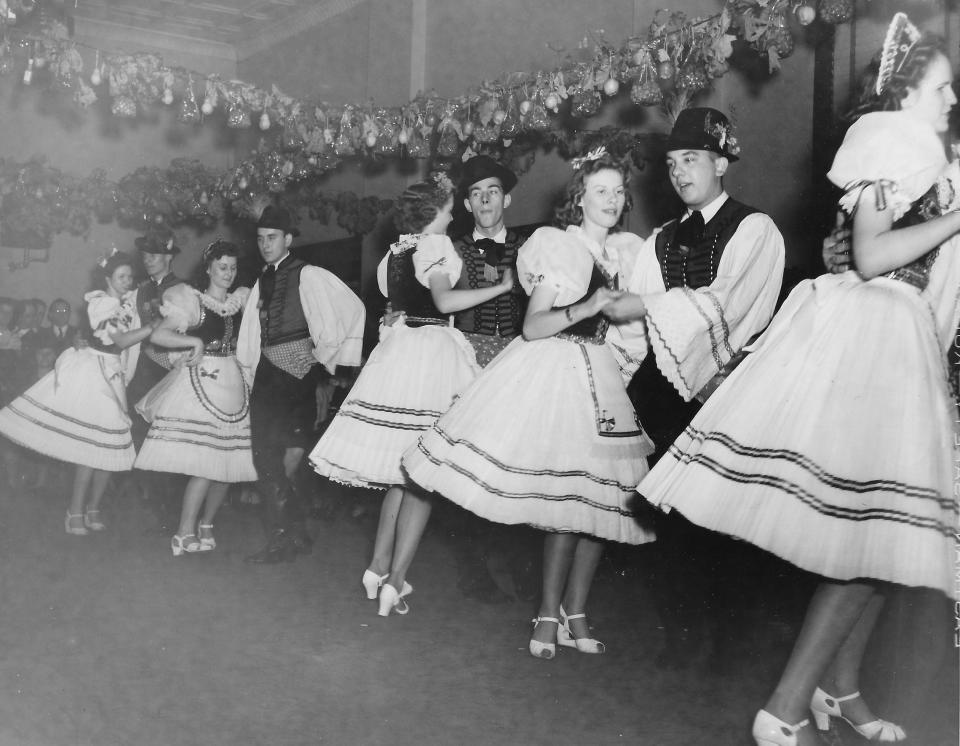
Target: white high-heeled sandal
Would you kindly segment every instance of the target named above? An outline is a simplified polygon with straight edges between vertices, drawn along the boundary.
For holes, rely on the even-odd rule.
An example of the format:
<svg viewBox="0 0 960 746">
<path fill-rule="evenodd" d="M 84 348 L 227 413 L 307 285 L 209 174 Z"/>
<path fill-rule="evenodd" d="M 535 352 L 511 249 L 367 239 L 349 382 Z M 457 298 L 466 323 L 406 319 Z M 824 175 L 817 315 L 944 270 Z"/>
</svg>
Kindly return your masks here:
<svg viewBox="0 0 960 746">
<path fill-rule="evenodd" d="M 895 742 L 904 741 L 907 737 L 902 727 L 896 724 L 879 718 L 869 722 L 859 725 L 853 722 L 842 714 L 840 703 L 856 699 L 862 696 L 859 691 L 840 697 L 832 696 L 818 687 L 815 691 L 810 704 L 810 708 L 819 731 L 829 731 L 831 717 L 842 719 L 863 737 L 870 741 L 885 742 Z"/>
<path fill-rule="evenodd" d="M 90 530 L 98 532 L 106 529 L 105 524 L 100 519 L 100 515 L 101 511 L 98 508 L 93 510 L 86 510 L 83 517 L 83 522 L 85 527 Z"/>
<path fill-rule="evenodd" d="M 389 577 L 389 573 L 385 574 L 381 576 L 369 569 L 365 570 L 361 581 L 369 600 L 376 600 L 378 592 L 387 578 Z"/>
<path fill-rule="evenodd" d="M 70 514 L 68 509 L 66 513 L 65 522 L 65 530 L 68 534 L 80 536 L 84 536 L 89 533 L 84 524 L 84 514 Z M 72 525 L 73 522 L 79 522 L 79 526 Z"/>
<path fill-rule="evenodd" d="M 790 725 L 772 715 L 765 710 L 759 710 L 755 718 L 752 729 L 752 735 L 758 746 L 797 746 L 797 732 L 809 724 L 809 720 L 805 719 L 794 725 Z"/>
<path fill-rule="evenodd" d="M 557 641 L 562 646 L 576 648 L 579 652 L 591 654 L 601 654 L 605 652 L 605 644 L 593 638 L 578 638 L 574 637 L 570 629 L 569 622 L 572 619 L 586 618 L 585 613 L 580 613 L 567 615 L 561 605 L 560 612 L 562 620 L 562 625 L 558 629 Z"/>
<path fill-rule="evenodd" d="M 183 535 L 174 535 L 171 540 L 171 549 L 174 557 L 180 556 L 184 553 L 195 553 L 201 551 L 201 545 L 195 534 L 187 534 Z"/>
<path fill-rule="evenodd" d="M 206 537 L 198 535 L 198 537 L 201 547 L 200 551 L 210 551 L 216 549 L 216 540 L 212 533 L 213 524 L 198 524 L 198 531 L 202 533 L 205 530 L 209 531 L 210 535 Z"/>
<path fill-rule="evenodd" d="M 552 642 L 546 643 L 530 638 L 529 643 L 529 651 L 531 655 L 535 657 L 549 660 L 554 658 L 556 653 L 556 643 Z M 535 629 L 540 622 L 547 622 L 556 624 L 559 632 L 560 622 L 556 617 L 539 616 L 532 620 Z"/>
<path fill-rule="evenodd" d="M 401 591 L 398 592 L 394 586 L 386 582 L 380 590 L 379 601 L 378 615 L 384 617 L 388 616 L 391 612 L 401 615 L 405 615 L 410 611 L 409 606 L 404 599 L 414 590 L 408 582 L 404 581 Z"/>
</svg>

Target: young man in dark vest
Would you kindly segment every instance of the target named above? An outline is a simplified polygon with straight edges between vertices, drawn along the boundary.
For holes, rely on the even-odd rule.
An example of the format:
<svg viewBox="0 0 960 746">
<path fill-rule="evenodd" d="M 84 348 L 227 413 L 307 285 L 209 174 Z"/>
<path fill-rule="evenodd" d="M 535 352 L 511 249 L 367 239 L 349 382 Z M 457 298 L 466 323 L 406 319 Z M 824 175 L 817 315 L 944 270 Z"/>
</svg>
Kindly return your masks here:
<svg viewBox="0 0 960 746">
<path fill-rule="evenodd" d="M 251 387 L 250 411 L 253 458 L 258 474 L 258 490 L 264 503 L 268 542 L 261 550 L 245 558 L 249 562 L 270 564 L 294 560 L 297 554 L 311 552 L 312 542 L 306 531 L 304 497 L 295 487 L 294 479 L 306 449 L 313 445 L 313 426 L 316 410 L 315 392 L 321 365 L 334 375 L 337 365 L 356 366 L 360 364 L 365 309 L 359 298 L 331 272 L 308 264 L 290 254 L 291 241 L 298 233 L 287 210 L 268 205 L 257 222 L 257 245 L 266 266 L 251 292 L 241 321 L 236 356 Z"/>
<path fill-rule="evenodd" d="M 452 241 L 463 262 L 463 269 L 456 287 L 462 289 L 482 288 L 496 284 L 506 268 L 515 270 L 517 251 L 529 235 L 529 231 L 519 231 L 505 227 L 504 212 L 511 203 L 511 190 L 518 184 L 516 175 L 489 155 L 476 155 L 464 164 L 459 182 L 465 208 L 473 217 L 474 225 L 471 231 Z M 520 597 L 529 598 L 538 588 L 534 558 L 538 544 L 537 537 L 525 527 L 505 527 L 481 521 L 471 514 L 458 512 L 457 547 L 462 559 L 458 585 L 464 594 L 476 600 L 492 602 L 509 600 L 490 574 L 488 563 L 489 556 L 506 548 L 514 587 Z M 527 297 L 515 276 L 513 291 L 455 315 L 455 326 L 462 331 L 475 350 L 478 363 L 484 367 L 521 332 Z"/>
<path fill-rule="evenodd" d="M 738 159 L 739 148 L 726 115 L 712 108 L 691 108 L 681 112 L 668 139 L 666 161 L 671 185 L 685 205 L 682 214 L 655 230 L 640 249 L 626 292 L 606 312 L 617 322 L 637 321 L 615 327 L 623 339 L 624 367 L 642 361 L 628 388 L 639 418 L 657 446 L 652 462 L 665 452 L 738 359 L 744 346 L 765 328 L 773 314 L 781 286 L 785 257 L 783 237 L 769 216 L 728 196 L 722 182 L 730 163 Z M 658 662 L 676 667 L 691 662 L 703 638 L 712 632 L 714 645 L 725 643 L 726 630 L 705 630 L 703 625 L 725 616 L 735 600 L 725 585 L 737 583 L 729 577 L 731 565 L 741 561 L 741 553 L 727 539 L 692 526 L 679 515 L 657 514 L 655 585 L 666 634 L 666 644 Z"/>
<path fill-rule="evenodd" d="M 157 322 L 164 290 L 184 282 L 172 272 L 171 266 L 175 256 L 181 252 L 171 231 L 159 227 L 135 239 L 135 246 L 139 250 L 147 277 L 136 288 L 136 304 L 142 327 Z M 170 371 L 168 352 L 145 341 L 140 345 L 135 372 L 127 388 L 127 397 L 132 436 L 136 449 L 141 449 L 150 425 L 136 410 L 135 405 Z M 171 481 L 171 475 L 154 472 L 137 472 L 139 481 L 150 507 L 159 521 L 158 531 L 165 533 L 176 524 L 180 511 L 181 485 Z"/>
</svg>

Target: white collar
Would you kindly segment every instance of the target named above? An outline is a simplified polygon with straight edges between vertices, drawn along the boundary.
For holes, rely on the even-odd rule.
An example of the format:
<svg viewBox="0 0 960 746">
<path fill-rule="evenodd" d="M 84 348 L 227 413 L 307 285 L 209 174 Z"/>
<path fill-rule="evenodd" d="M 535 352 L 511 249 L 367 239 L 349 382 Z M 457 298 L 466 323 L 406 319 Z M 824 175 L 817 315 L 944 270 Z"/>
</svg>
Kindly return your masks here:
<svg viewBox="0 0 960 746">
<path fill-rule="evenodd" d="M 474 241 L 476 241 L 488 238 L 492 238 L 496 243 L 505 244 L 507 239 L 507 230 L 504 226 L 497 234 L 492 237 L 485 236 L 475 228 L 472 235 Z"/>
<path fill-rule="evenodd" d="M 700 211 L 704 220 L 704 224 L 708 223 L 716 214 L 729 197 L 725 191 L 722 191 L 721 194 L 707 205 Z M 684 220 L 692 214 L 692 210 L 688 208 L 684 215 Z"/>
</svg>

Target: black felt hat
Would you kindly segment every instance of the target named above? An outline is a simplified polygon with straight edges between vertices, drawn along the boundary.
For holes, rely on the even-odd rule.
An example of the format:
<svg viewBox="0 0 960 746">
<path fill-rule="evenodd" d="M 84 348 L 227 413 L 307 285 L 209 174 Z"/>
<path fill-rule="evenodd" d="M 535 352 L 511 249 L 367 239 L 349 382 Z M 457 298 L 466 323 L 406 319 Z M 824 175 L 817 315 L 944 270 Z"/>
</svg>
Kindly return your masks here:
<svg viewBox="0 0 960 746">
<path fill-rule="evenodd" d="M 257 228 L 273 229 L 280 230 L 295 237 L 300 235 L 299 231 L 293 224 L 291 216 L 288 210 L 284 208 L 272 205 L 268 205 L 263 210 L 256 224 Z"/>
<path fill-rule="evenodd" d="M 180 248 L 176 246 L 172 232 L 161 230 L 155 230 L 136 238 L 134 242 L 138 250 L 145 253 L 158 254 L 175 255 L 180 253 Z"/>
<path fill-rule="evenodd" d="M 666 144 L 666 151 L 685 150 L 707 150 L 725 157 L 730 161 L 738 161 L 739 146 L 732 132 L 732 126 L 726 116 L 718 110 L 707 107 L 696 107 L 682 110 L 678 116 Z"/>
<path fill-rule="evenodd" d="M 461 173 L 460 184 L 462 191 L 468 191 L 473 184 L 488 178 L 496 178 L 500 180 L 504 193 L 509 193 L 518 181 L 517 176 L 509 169 L 488 155 L 478 155 L 465 162 Z"/>
</svg>

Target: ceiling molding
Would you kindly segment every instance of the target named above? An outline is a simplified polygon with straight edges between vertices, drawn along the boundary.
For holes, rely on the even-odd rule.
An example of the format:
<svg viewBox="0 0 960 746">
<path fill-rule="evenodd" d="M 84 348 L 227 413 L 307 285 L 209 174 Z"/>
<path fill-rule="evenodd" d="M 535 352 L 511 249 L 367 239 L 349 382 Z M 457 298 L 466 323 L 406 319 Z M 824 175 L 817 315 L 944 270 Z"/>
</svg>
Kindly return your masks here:
<svg viewBox="0 0 960 746">
<path fill-rule="evenodd" d="M 253 35 L 245 39 L 239 40 L 236 45 L 236 59 L 240 61 L 267 50 L 291 37 L 328 20 L 361 4 L 367 0 L 324 0 L 316 2 L 301 12 L 294 13 L 271 25 L 262 25 L 257 27 Z"/>
<path fill-rule="evenodd" d="M 234 45 L 189 36 L 159 31 L 151 31 L 109 21 L 79 17 L 75 17 L 75 38 L 97 47 L 111 50 L 134 52 L 139 51 L 146 47 L 161 52 L 168 52 L 209 57 L 236 65 L 237 55 Z"/>
</svg>

